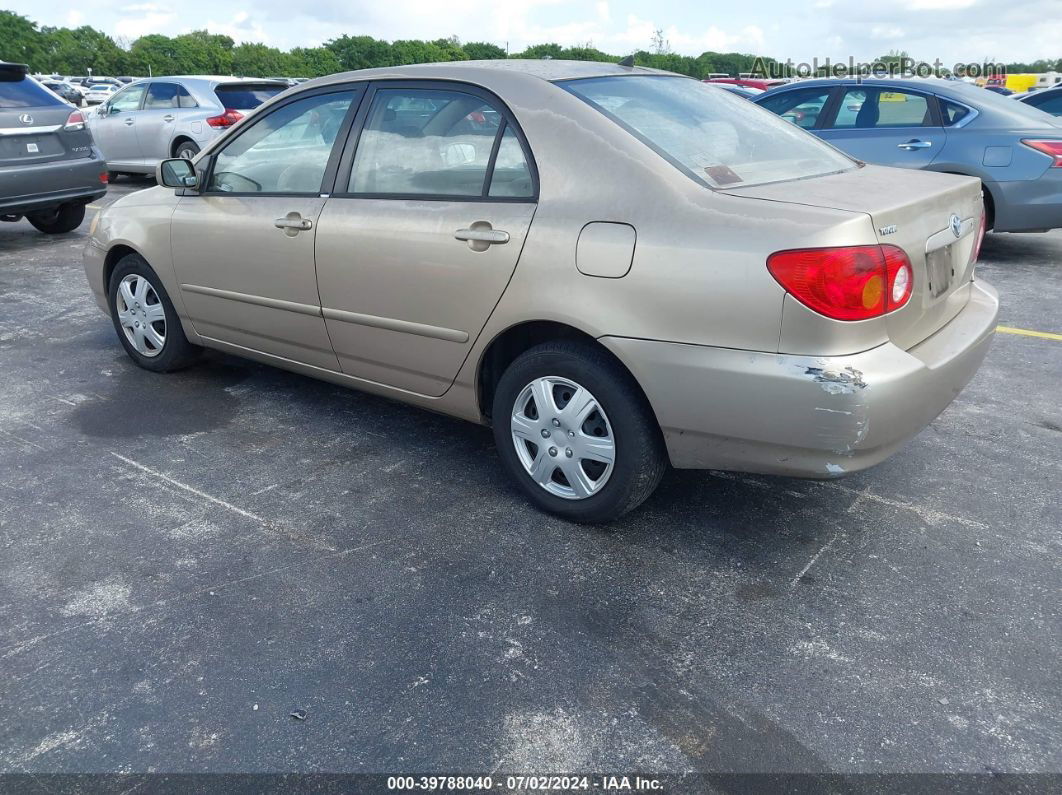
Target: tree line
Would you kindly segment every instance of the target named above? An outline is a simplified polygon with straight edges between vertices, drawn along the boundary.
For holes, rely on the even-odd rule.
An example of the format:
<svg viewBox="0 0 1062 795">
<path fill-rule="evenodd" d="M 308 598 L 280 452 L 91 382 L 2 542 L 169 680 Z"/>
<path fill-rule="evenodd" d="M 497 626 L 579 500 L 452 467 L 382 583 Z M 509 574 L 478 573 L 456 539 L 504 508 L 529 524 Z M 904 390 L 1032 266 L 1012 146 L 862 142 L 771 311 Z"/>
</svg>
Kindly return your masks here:
<svg viewBox="0 0 1062 795">
<path fill-rule="evenodd" d="M 565 47 L 554 43 L 538 44 L 514 53 L 488 42 L 462 42 L 456 37 L 433 40 L 397 40 L 389 42 L 368 36 L 342 35 L 319 47 L 298 47 L 285 51 L 259 43 L 236 44 L 231 37 L 201 30 L 175 36 L 151 34 L 123 43 L 87 25 L 74 28 L 40 26 L 24 16 L 0 9 L 0 60 L 27 63 L 34 72 L 67 75 L 115 75 L 214 74 L 266 77 L 271 76 L 313 77 L 342 71 L 417 63 L 504 58 L 545 58 L 615 62 L 628 55 L 609 54 L 590 46 Z M 648 50 L 633 52 L 635 63 L 700 78 L 713 73 L 737 74 L 778 63 L 773 59 L 752 54 L 707 52 L 694 56 L 675 54 L 658 30 Z M 1062 59 L 1007 65 L 1009 72 L 1062 70 Z"/>
</svg>

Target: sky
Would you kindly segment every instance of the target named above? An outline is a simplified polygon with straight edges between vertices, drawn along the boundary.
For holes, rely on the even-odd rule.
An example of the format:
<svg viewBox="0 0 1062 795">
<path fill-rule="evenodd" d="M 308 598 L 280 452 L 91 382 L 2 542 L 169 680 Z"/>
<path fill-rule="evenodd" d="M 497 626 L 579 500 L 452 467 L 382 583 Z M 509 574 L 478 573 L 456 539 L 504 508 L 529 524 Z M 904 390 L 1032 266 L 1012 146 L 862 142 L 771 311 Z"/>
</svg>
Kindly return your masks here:
<svg viewBox="0 0 1062 795">
<path fill-rule="evenodd" d="M 916 58 L 950 67 L 958 62 L 1010 62 L 1062 57 L 1062 0 L 1026 0 L 1012 4 L 994 0 L 891 0 L 869 4 L 850 0 L 760 0 L 750 3 L 695 0 L 497 0 L 313 0 L 307 4 L 285 0 L 180 0 L 82 0 L 41 4 L 32 0 L 0 0 L 0 6 L 24 15 L 43 25 L 72 26 L 87 24 L 128 41 L 149 32 L 172 35 L 203 27 L 241 41 L 256 41 L 287 49 L 296 46 L 315 46 L 344 33 L 392 40 L 400 38 L 433 39 L 455 35 L 463 41 L 489 41 L 516 52 L 533 43 L 555 42 L 565 45 L 590 45 L 617 55 L 648 48 L 654 31 L 661 28 L 673 51 L 694 56 L 706 50 L 748 52 L 808 63 L 812 58 L 869 61 L 891 50 L 905 50 Z"/>
</svg>

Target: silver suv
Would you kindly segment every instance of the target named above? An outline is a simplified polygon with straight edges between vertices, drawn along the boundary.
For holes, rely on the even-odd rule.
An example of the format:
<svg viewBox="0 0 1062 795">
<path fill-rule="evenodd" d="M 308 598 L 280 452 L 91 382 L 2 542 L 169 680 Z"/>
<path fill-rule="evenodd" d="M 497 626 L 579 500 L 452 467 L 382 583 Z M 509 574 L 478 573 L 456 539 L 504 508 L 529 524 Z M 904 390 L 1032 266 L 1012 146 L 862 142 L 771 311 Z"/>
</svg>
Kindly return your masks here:
<svg viewBox="0 0 1062 795">
<path fill-rule="evenodd" d="M 164 159 L 174 157 L 191 158 L 211 141 L 264 101 L 289 88 L 279 81 L 243 78 L 200 76 L 172 76 L 134 82 L 118 92 L 88 115 L 89 126 L 98 145 L 107 159 L 112 177 L 125 173 L 153 174 L 158 163 Z"/>
</svg>

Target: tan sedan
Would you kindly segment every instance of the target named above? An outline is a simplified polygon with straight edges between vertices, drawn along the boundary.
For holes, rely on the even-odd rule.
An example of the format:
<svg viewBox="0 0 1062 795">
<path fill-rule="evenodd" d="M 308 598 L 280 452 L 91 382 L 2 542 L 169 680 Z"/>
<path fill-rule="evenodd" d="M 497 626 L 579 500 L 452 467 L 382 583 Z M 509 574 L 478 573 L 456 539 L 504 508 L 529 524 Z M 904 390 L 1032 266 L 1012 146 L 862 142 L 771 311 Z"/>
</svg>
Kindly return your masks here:
<svg viewBox="0 0 1062 795">
<path fill-rule="evenodd" d="M 987 351 L 999 307 L 994 290 L 973 275 L 984 226 L 980 184 L 971 178 L 863 165 L 744 99 L 690 78 L 612 64 L 550 61 L 500 61 L 415 66 L 341 74 L 314 80 L 269 101 L 190 162 L 165 160 L 159 167 L 160 186 L 123 197 L 97 216 L 84 257 L 89 284 L 134 362 L 153 371 L 178 370 L 206 346 L 493 426 L 501 461 L 530 499 L 542 508 L 579 521 L 607 521 L 640 504 L 655 488 L 667 465 L 815 477 L 834 477 L 880 463 L 939 414 L 972 377 Z"/>
</svg>

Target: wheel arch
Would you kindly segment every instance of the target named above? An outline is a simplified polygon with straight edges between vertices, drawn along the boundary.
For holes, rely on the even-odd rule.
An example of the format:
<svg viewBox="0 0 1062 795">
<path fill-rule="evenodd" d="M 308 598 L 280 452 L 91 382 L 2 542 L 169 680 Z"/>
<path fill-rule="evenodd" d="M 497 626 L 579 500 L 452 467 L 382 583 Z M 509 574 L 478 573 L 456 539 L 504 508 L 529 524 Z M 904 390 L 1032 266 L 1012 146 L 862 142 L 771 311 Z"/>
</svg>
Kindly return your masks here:
<svg viewBox="0 0 1062 795">
<path fill-rule="evenodd" d="M 476 373 L 476 396 L 481 415 L 490 421 L 495 390 L 502 375 L 511 362 L 527 350 L 544 343 L 556 341 L 577 341 L 593 347 L 617 363 L 628 375 L 651 410 L 659 428 L 659 421 L 644 390 L 628 366 L 607 347 L 590 334 L 576 327 L 563 322 L 546 320 L 534 320 L 515 324 L 498 333 L 485 348 L 480 358 Z"/>
<path fill-rule="evenodd" d="M 199 143 L 189 135 L 181 133 L 175 136 L 170 145 L 170 157 L 176 157 L 176 154 L 181 144 L 186 142 L 194 144 L 197 148 L 201 148 Z"/>
<path fill-rule="evenodd" d="M 122 259 L 130 254 L 135 254 L 144 258 L 141 253 L 127 244 L 121 243 L 112 246 L 108 251 L 104 259 L 103 276 L 103 287 L 107 297 L 108 303 L 112 300 L 109 292 L 109 287 L 111 276 L 118 264 Z"/>
</svg>

